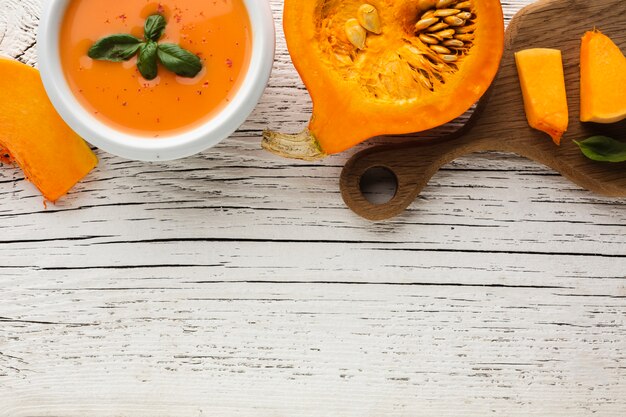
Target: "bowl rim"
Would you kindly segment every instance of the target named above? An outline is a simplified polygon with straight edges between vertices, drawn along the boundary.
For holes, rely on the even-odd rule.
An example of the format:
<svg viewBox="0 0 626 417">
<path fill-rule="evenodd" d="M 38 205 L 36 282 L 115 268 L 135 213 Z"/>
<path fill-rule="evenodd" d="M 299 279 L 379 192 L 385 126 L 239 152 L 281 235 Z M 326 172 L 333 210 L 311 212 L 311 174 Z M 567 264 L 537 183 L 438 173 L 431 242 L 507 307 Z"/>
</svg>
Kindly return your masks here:
<svg viewBox="0 0 626 417">
<path fill-rule="evenodd" d="M 275 24 L 268 0 L 243 0 L 249 16 L 252 32 L 252 51 L 247 72 L 233 99 L 213 117 L 195 128 L 170 136 L 153 139 L 134 135 L 114 129 L 93 116 L 83 107 L 70 89 L 62 69 L 59 47 L 60 28 L 68 5 L 71 0 L 50 0 L 45 4 L 37 36 L 38 63 L 43 83 L 50 100 L 64 121 L 78 134 L 91 144 L 107 152 L 127 159 L 143 161 L 161 161 L 178 159 L 192 156 L 216 145 L 233 134 L 247 119 L 262 97 L 270 78 L 275 56 Z"/>
</svg>

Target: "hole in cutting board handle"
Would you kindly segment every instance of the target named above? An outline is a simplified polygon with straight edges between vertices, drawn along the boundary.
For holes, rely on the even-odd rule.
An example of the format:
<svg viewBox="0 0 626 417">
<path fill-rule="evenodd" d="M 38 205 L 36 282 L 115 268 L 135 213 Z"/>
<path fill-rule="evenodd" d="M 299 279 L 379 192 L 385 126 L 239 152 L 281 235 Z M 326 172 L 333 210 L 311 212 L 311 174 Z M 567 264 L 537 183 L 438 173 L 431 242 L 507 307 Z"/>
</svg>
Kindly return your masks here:
<svg viewBox="0 0 626 417">
<path fill-rule="evenodd" d="M 390 202 L 396 196 L 398 189 L 398 180 L 396 175 L 391 169 L 380 166 L 373 167 L 364 172 L 359 181 L 359 187 L 362 194 L 367 201 L 375 205 L 384 205 Z"/>
</svg>

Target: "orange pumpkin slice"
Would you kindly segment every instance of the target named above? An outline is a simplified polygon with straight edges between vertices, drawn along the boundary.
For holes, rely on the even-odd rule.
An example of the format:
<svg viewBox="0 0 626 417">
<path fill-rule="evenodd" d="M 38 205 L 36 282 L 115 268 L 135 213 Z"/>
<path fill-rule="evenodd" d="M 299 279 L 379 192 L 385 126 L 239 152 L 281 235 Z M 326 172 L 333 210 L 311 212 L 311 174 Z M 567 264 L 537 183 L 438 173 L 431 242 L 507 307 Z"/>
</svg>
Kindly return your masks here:
<svg viewBox="0 0 626 417">
<path fill-rule="evenodd" d="M 444 124 L 463 114 L 488 90 L 498 70 L 504 47 L 504 24 L 500 0 L 286 0 L 284 8 L 284 30 L 290 55 L 313 100 L 313 112 L 308 128 L 295 136 L 266 131 L 263 143 L 264 148 L 281 156 L 311 160 L 344 151 L 374 136 L 421 132 Z"/>
<path fill-rule="evenodd" d="M 618 46 L 607 36 L 596 30 L 587 32 L 582 39 L 581 52 L 581 121 L 585 122 L 608 123 L 616 123 L 626 118 L 626 58 Z"/>
<path fill-rule="evenodd" d="M 526 115 L 530 126 L 538 130 L 548 133 L 556 144 L 559 145 L 562 137 L 568 127 L 569 117 L 561 50 L 538 48 L 517 52 L 515 56 L 521 87 L 523 94 Z"/>
<path fill-rule="evenodd" d="M 0 59 L 0 146 L 4 163 L 8 160 L 16 162 L 24 172 L 26 177 L 41 191 L 46 200 L 54 202 L 64 195 L 97 165 L 98 160 L 86 143 L 69 128 L 54 109 L 45 91 L 38 71 L 24 64 L 8 59 Z"/>
</svg>

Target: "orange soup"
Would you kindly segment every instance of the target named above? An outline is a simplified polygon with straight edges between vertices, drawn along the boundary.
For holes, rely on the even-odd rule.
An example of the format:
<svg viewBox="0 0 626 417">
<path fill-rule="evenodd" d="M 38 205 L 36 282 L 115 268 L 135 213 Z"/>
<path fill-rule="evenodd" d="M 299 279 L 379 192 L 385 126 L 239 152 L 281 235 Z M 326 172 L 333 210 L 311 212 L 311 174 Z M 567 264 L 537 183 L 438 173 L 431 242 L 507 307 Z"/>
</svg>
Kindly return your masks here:
<svg viewBox="0 0 626 417">
<path fill-rule="evenodd" d="M 71 0 L 63 22 L 60 39 L 61 60 L 66 78 L 76 97 L 86 109 L 107 125 L 124 132 L 147 137 L 160 137 L 180 133 L 205 122 L 226 106 L 236 93 L 245 76 L 250 62 L 252 39 L 249 17 L 242 0 L 165 0 L 161 1 L 139 0 Z M 86 55 L 90 47 L 100 39 L 113 34 L 130 34 L 143 40 L 145 19 L 154 14 L 162 14 L 167 22 L 165 33 L 158 43 L 175 43 L 199 57 L 204 65 L 201 71 L 195 78 L 183 78 L 169 71 L 160 64 L 157 77 L 151 81 L 144 79 L 137 69 L 137 56 L 123 62 L 94 61 Z"/>
</svg>

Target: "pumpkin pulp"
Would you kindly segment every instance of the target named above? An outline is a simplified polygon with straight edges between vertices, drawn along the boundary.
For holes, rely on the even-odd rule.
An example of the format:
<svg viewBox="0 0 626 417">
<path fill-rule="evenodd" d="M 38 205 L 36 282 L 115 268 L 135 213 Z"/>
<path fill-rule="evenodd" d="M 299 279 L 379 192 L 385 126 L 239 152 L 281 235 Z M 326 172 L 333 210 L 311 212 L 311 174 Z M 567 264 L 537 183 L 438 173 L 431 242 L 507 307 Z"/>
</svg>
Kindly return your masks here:
<svg viewBox="0 0 626 417">
<path fill-rule="evenodd" d="M 442 125 L 463 114 L 483 95 L 495 77 L 503 51 L 504 41 L 504 26 L 501 6 L 499 0 L 373 0 L 366 2 L 351 0 L 285 0 L 284 29 L 291 57 L 313 100 L 313 113 L 308 129 L 297 135 L 284 135 L 272 132 L 265 132 L 263 147 L 282 156 L 311 160 L 343 151 L 373 136 L 419 132 Z M 363 10 L 376 10 L 377 17 L 363 16 Z M 363 31 L 355 25 L 360 21 Z"/>
<path fill-rule="evenodd" d="M 598 31 L 590 31 L 585 34 L 582 40 L 581 51 L 581 121 L 585 122 L 608 123 L 616 123 L 626 118 L 626 58 L 620 49 L 610 38 Z"/>
<path fill-rule="evenodd" d="M 556 144 L 560 145 L 561 138 L 568 128 L 569 116 L 562 57 L 561 50 L 539 48 L 520 51 L 515 54 L 515 58 L 522 90 L 526 114 L 530 126 L 541 131 L 548 133 Z"/>
<path fill-rule="evenodd" d="M 55 202 L 66 193 L 98 164 L 96 157 L 86 143 L 67 126 L 55 110 L 46 93 L 38 71 L 24 64 L 12 60 L 0 58 L 0 139 L 0 162 L 16 162 L 24 172 L 26 177 L 39 189 L 48 201 Z"/>
</svg>

